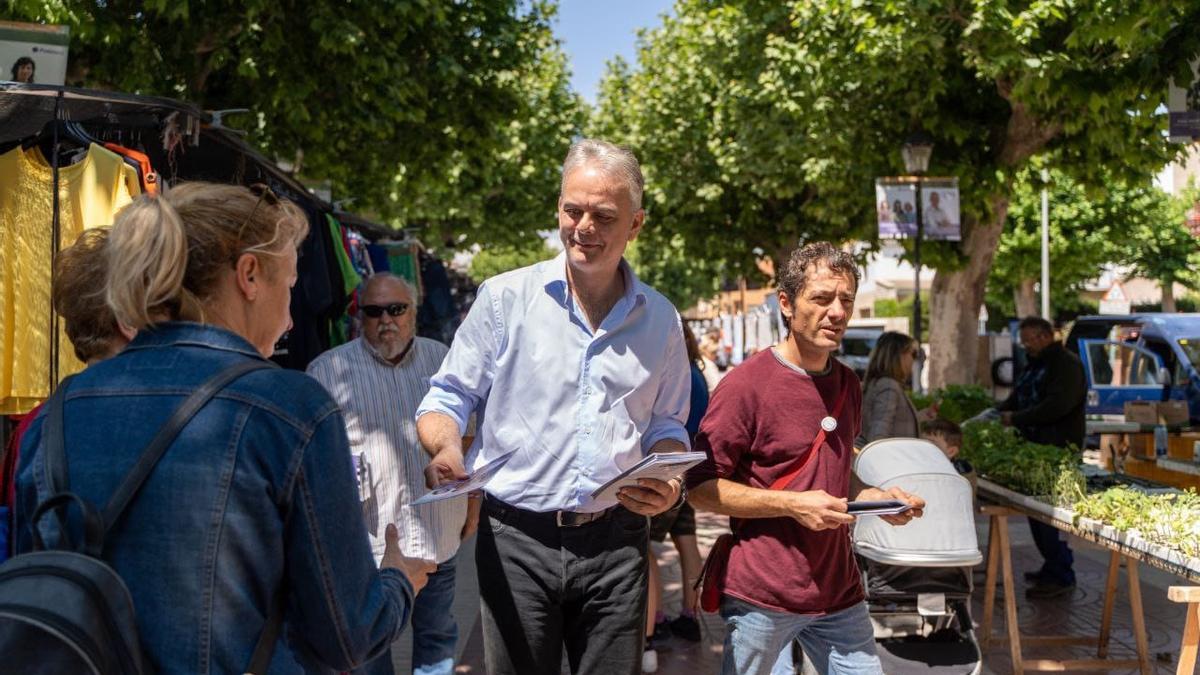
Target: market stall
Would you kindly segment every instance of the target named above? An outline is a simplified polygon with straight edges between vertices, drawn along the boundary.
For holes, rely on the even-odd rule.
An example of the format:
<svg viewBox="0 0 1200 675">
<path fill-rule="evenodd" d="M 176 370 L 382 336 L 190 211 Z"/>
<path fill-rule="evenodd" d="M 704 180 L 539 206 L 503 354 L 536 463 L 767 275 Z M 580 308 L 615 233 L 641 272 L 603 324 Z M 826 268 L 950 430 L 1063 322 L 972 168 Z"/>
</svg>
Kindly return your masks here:
<svg viewBox="0 0 1200 675">
<path fill-rule="evenodd" d="M 0 266 L 0 415 L 22 415 L 47 398 L 63 377 L 82 369 L 50 304 L 53 258 L 87 229 L 110 225 L 118 210 L 141 194 L 154 193 L 182 181 L 197 180 L 248 185 L 265 184 L 280 196 L 295 202 L 309 219 L 309 236 L 302 245 L 291 308 L 294 327 L 277 346 L 275 360 L 285 367 L 303 369 L 316 355 L 356 335 L 350 310 L 361 279 L 377 271 L 392 271 L 394 259 L 387 251 L 396 241 L 410 256 L 407 266 L 400 259 L 397 272 L 420 285 L 414 241 L 364 218 L 340 212 L 246 142 L 239 133 L 221 126 L 219 117 L 172 99 L 58 86 L 0 82 L 0 249 L 6 253 Z"/>
<path fill-rule="evenodd" d="M 1200 498 L 1192 491 L 1185 491 L 1080 463 L 1074 451 L 1020 441 L 1010 429 L 987 423 L 969 427 L 964 449 L 980 473 L 978 486 L 982 512 L 990 518 L 989 550 L 981 632 L 984 645 L 1008 643 L 1015 673 L 1034 670 L 1106 669 L 1136 667 L 1143 673 L 1151 673 L 1138 571 L 1142 564 L 1167 572 L 1191 583 L 1200 584 Z M 1101 624 L 1097 636 L 1024 636 L 1020 634 L 1007 521 L 1010 516 L 1029 516 L 1110 551 Z M 1107 651 L 1120 567 L 1125 567 L 1137 659 L 1110 659 Z M 1172 588 L 1171 596 L 1189 604 L 1178 673 L 1193 673 L 1196 645 L 1197 597 L 1195 588 Z M 1022 645 L 1086 645 L 1096 647 L 1095 659 L 1024 659 Z M 992 636 L 996 581 L 1003 583 L 1006 636 Z"/>
</svg>

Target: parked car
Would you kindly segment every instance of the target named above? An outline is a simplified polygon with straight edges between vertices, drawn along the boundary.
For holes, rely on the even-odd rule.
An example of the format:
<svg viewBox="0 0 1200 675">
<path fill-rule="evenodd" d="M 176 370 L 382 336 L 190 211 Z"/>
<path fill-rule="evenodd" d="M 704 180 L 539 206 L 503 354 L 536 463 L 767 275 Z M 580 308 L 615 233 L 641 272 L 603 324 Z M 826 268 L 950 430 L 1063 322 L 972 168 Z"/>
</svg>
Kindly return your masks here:
<svg viewBox="0 0 1200 675">
<path fill-rule="evenodd" d="M 835 355 L 838 360 L 853 370 L 862 379 L 865 375 L 870 355 L 883 330 L 879 328 L 848 328 L 843 336 L 841 345 Z"/>
<path fill-rule="evenodd" d="M 1076 320 L 1066 340 L 1066 346 L 1080 356 L 1088 381 L 1087 414 L 1122 414 L 1127 400 L 1181 400 L 1187 402 L 1191 422 L 1200 422 L 1200 314 L 1162 313 L 1082 316 Z"/>
</svg>

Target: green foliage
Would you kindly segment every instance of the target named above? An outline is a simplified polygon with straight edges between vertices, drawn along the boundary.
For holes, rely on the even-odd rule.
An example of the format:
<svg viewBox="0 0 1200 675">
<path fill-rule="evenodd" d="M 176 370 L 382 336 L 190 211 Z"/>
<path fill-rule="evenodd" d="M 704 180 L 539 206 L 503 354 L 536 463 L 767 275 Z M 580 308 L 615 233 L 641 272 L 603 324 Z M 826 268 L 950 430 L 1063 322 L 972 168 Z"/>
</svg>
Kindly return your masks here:
<svg viewBox="0 0 1200 675">
<path fill-rule="evenodd" d="M 982 387 L 973 385 L 950 385 L 937 392 L 938 417 L 958 424 L 981 413 L 986 409 L 995 406 L 994 398 Z"/>
<path fill-rule="evenodd" d="M 611 65 L 590 130 L 632 144 L 647 166 L 650 205 L 661 217 L 686 228 L 687 245 L 746 268 L 753 245 L 774 253 L 810 239 L 872 238 L 873 178 L 902 172 L 898 146 L 918 123 L 934 133 L 937 144 L 930 174 L 959 176 L 966 225 L 991 217 L 991 195 L 1005 195 L 1013 174 L 1039 152 L 1050 151 L 1051 163 L 1095 186 L 1108 179 L 1107 165 L 1124 177 L 1147 178 L 1176 150 L 1162 143 L 1163 116 L 1154 114 L 1166 76 L 1182 72 L 1189 58 L 1200 52 L 1200 35 L 1182 28 L 1200 17 L 1197 3 L 1040 0 L 1018 9 L 1003 3 L 866 3 L 850 0 L 807 2 L 680 0 L 659 28 L 643 33 L 636 70 L 619 61 Z M 958 266 L 953 244 L 932 244 L 924 253 L 935 266 Z"/>
<path fill-rule="evenodd" d="M 881 298 L 874 301 L 873 313 L 874 317 L 903 317 L 911 319 L 913 315 L 913 299 L 911 295 L 902 299 Z M 931 305 L 929 293 L 921 292 L 921 310 L 922 322 L 924 326 L 929 326 Z"/>
<path fill-rule="evenodd" d="M 471 279 L 478 285 L 487 279 L 502 273 L 534 264 L 554 257 L 556 252 L 539 239 L 536 244 L 522 247 L 504 246 L 492 246 L 483 248 L 472 257 L 468 272 Z"/>
<path fill-rule="evenodd" d="M 1123 262 L 1139 275 L 1168 284 L 1176 281 L 1192 289 L 1200 287 L 1200 280 L 1193 271 L 1200 265 L 1200 248 L 1185 224 L 1186 213 L 1193 203 L 1189 198 L 1171 198 L 1159 191 L 1158 198 L 1146 206 L 1145 217 L 1136 222 L 1127 239 L 1122 242 Z"/>
<path fill-rule="evenodd" d="M 1169 200 L 1167 196 L 1148 182 L 1131 186 L 1108 180 L 1104 186 L 1089 189 L 1060 171 L 1052 171 L 1048 182 L 1051 306 L 1069 311 L 1078 305 L 1078 295 L 1088 281 L 1095 279 L 1106 265 L 1130 265 L 1144 248 L 1166 254 L 1169 260 L 1186 259 L 1196 248 L 1194 242 L 1173 238 L 1159 246 L 1151 247 L 1155 231 L 1164 219 L 1163 210 Z M 1001 308 L 1001 316 L 1016 316 L 1014 293 L 1022 281 L 1041 280 L 1041 201 L 1042 183 L 1037 170 L 1031 168 L 1018 175 L 1008 213 L 1008 219 L 988 281 L 987 296 L 990 305 Z"/>
<path fill-rule="evenodd" d="M 976 385 L 950 385 L 945 388 L 934 390 L 924 394 L 908 391 L 908 395 L 917 410 L 922 410 L 935 405 L 938 417 L 959 425 L 996 404 L 993 398 L 984 388 Z"/>
<path fill-rule="evenodd" d="M 642 35 L 636 68 L 617 61 L 609 69 L 589 131 L 632 145 L 646 168 L 649 212 L 682 236 L 689 258 L 723 260 L 732 274 L 752 268 L 754 247 L 760 247 L 778 263 L 798 242 L 874 240 L 873 179 L 904 172 L 899 149 L 908 133 L 922 126 L 936 143 L 929 175 L 959 177 L 965 242 L 923 245 L 922 262 L 937 269 L 947 293 L 968 285 L 968 303 L 981 297 L 1013 179 L 1036 157 L 1086 186 L 1144 183 L 1183 148 L 1164 143 L 1165 116 L 1156 113 L 1169 75 L 1187 81 L 1189 62 L 1200 53 L 1200 2 L 1083 0 L 870 2 L 859 0 L 677 0 L 673 15 Z M 934 317 L 930 328 L 958 347 L 933 353 L 933 359 L 953 363 L 959 353 L 973 353 L 974 327 L 948 313 Z M 949 369 L 932 363 L 931 372 L 945 374 Z"/>
<path fill-rule="evenodd" d="M 998 484 L 1020 493 L 1049 500 L 1055 505 L 1068 506 L 1083 495 L 1083 477 L 1079 470 L 1080 454 L 1077 449 L 1031 443 L 1021 439 L 1015 430 L 995 422 L 968 424 L 965 429 L 961 456 L 972 464 L 980 475 Z"/>
<path fill-rule="evenodd" d="M 659 235 L 647 241 L 640 237 L 626 248 L 626 257 L 640 279 L 663 294 L 682 312 L 695 305 L 698 300 L 711 298 L 718 292 L 722 266 L 708 258 L 690 258 L 680 235 Z"/>
<path fill-rule="evenodd" d="M 245 126 L 251 140 L 270 155 L 295 163 L 305 177 L 331 179 L 336 198 L 354 197 L 353 207 L 404 226 L 425 226 L 434 241 L 527 243 L 551 222 L 557 187 L 557 167 L 583 120 L 583 103 L 569 88 L 565 58 L 550 30 L 554 6 L 543 1 L 494 0 L 369 2 L 362 0 L 300 2 L 161 0 L 146 3 L 86 2 L 79 0 L 13 0 L 5 18 L 69 25 L 72 38 L 70 84 L 187 99 L 207 109 L 252 108 L 252 114 L 229 119 Z"/>
<path fill-rule="evenodd" d="M 1193 557 L 1200 557 L 1200 498 L 1195 491 L 1190 489 L 1177 494 L 1147 494 L 1124 487 L 1113 487 L 1099 493 L 1089 495 L 1076 502 L 1073 508 L 1076 518 L 1088 518 L 1102 522 L 1119 530 L 1135 532 L 1147 540 L 1179 551 Z"/>
</svg>

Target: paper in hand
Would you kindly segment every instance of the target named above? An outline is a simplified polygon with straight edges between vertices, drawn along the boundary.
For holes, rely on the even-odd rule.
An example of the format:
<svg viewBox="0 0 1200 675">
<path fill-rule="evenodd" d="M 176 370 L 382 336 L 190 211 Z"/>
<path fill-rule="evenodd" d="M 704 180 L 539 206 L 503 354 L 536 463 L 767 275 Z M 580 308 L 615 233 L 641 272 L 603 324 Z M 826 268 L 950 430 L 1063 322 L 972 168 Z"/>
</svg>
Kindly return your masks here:
<svg viewBox="0 0 1200 675">
<path fill-rule="evenodd" d="M 511 452 L 490 462 L 477 470 L 467 478 L 439 486 L 412 502 L 412 505 L 419 505 L 466 495 L 476 490 L 482 489 L 491 479 L 511 458 L 516 452 Z"/>
<path fill-rule="evenodd" d="M 591 494 L 591 500 L 606 499 L 615 499 L 618 489 L 629 486 L 638 486 L 638 479 L 649 478 L 665 481 L 682 476 L 688 469 L 705 460 L 707 456 L 702 452 L 684 452 L 682 453 L 651 453 L 634 465 L 600 487 Z"/>
</svg>

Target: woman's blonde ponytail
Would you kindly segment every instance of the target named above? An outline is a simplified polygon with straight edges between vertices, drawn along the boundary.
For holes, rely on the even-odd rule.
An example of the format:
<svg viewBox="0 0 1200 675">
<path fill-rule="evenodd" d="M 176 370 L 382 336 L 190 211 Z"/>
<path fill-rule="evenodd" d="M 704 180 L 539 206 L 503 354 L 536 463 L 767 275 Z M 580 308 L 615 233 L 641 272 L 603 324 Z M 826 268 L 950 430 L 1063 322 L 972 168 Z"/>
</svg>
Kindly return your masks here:
<svg viewBox="0 0 1200 675">
<path fill-rule="evenodd" d="M 108 277 L 105 291 L 107 303 L 120 323 L 134 329 L 142 329 L 160 320 L 179 318 L 188 260 L 188 243 L 186 233 L 178 213 L 166 197 L 144 195 L 117 213 L 105 251 L 108 258 Z"/>
</svg>

